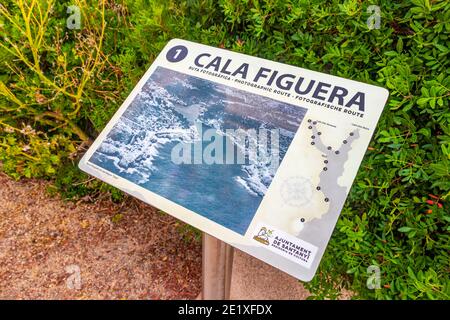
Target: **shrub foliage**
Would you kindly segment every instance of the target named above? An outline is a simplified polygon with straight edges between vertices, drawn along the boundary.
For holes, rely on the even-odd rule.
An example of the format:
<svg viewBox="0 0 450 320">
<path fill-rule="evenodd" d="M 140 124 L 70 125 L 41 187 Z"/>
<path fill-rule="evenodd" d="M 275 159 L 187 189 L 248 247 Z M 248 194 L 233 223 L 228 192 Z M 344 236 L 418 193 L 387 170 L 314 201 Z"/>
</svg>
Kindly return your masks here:
<svg viewBox="0 0 450 320">
<path fill-rule="evenodd" d="M 317 298 L 335 298 L 342 287 L 351 289 L 357 298 L 400 299 L 450 299 L 449 227 L 450 165 L 449 57 L 450 3 L 444 0 L 379 1 L 259 0 L 190 0 L 186 1 L 126 0 L 69 1 L 41 0 L 5 0 L 0 6 L 0 151 L 1 170 L 14 177 L 40 177 L 56 179 L 55 186 L 72 197 L 108 190 L 118 199 L 120 194 L 98 182 L 89 179 L 74 167 L 75 162 L 103 127 L 168 40 L 178 37 L 386 87 L 391 95 L 360 169 L 317 275 L 307 286 Z M 81 14 L 81 29 L 73 30 L 66 28 L 69 5 L 79 6 Z M 369 265 L 380 267 L 381 288 L 372 290 L 367 287 Z M 366 23 L 372 13 L 367 11 L 369 5 L 379 5 L 381 12 L 380 29 L 370 29 Z"/>
</svg>

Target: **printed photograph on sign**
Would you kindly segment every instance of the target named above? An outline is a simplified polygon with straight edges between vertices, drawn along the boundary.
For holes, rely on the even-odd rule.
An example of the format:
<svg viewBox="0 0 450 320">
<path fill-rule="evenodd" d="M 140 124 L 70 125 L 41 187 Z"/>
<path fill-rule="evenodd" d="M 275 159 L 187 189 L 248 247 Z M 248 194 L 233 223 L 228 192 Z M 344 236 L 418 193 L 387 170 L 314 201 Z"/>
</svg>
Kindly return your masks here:
<svg viewBox="0 0 450 320">
<path fill-rule="evenodd" d="M 286 152 L 306 113 L 306 109 L 200 78 L 158 66 L 140 91 L 90 158 L 90 162 L 172 201 L 242 235 L 246 232 Z"/>
</svg>

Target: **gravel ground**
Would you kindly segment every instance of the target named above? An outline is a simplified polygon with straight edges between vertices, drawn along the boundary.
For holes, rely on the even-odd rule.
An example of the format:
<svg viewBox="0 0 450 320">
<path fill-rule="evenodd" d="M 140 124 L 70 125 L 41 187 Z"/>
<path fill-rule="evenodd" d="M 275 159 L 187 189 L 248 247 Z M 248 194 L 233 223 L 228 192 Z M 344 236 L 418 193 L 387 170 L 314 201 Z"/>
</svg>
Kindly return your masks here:
<svg viewBox="0 0 450 320">
<path fill-rule="evenodd" d="M 46 193 L 47 182 L 35 180 L 14 181 L 0 173 L 0 299 L 183 299 L 194 298 L 200 293 L 201 261 L 201 246 L 197 242 L 184 240 L 177 229 L 181 222 L 150 207 L 136 200 L 129 199 L 126 205 L 118 205 L 105 200 L 98 203 L 78 203 L 62 201 L 58 196 L 52 198 Z"/>
</svg>

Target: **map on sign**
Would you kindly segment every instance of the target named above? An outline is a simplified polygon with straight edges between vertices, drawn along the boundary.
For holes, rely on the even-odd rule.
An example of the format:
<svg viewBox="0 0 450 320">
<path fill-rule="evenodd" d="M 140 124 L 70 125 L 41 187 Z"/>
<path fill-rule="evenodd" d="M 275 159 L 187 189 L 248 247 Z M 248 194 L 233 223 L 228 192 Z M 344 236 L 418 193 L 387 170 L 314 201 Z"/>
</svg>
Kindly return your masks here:
<svg viewBox="0 0 450 320">
<path fill-rule="evenodd" d="M 387 90 L 379 87 L 182 40 L 175 39 L 169 42 L 79 163 L 82 170 L 304 281 L 312 279 L 323 254 L 388 96 Z"/>
</svg>

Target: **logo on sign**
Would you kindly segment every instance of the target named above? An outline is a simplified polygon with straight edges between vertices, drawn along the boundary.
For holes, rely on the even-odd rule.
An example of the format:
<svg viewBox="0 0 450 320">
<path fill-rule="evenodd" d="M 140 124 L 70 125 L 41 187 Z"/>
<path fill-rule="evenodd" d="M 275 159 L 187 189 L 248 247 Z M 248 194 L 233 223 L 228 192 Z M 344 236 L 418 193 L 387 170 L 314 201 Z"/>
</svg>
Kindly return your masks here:
<svg viewBox="0 0 450 320">
<path fill-rule="evenodd" d="M 269 238 L 273 237 L 272 236 L 273 230 L 270 230 L 265 227 L 262 227 L 258 233 L 258 234 L 253 237 L 253 239 L 265 245 L 269 245 Z"/>
</svg>

